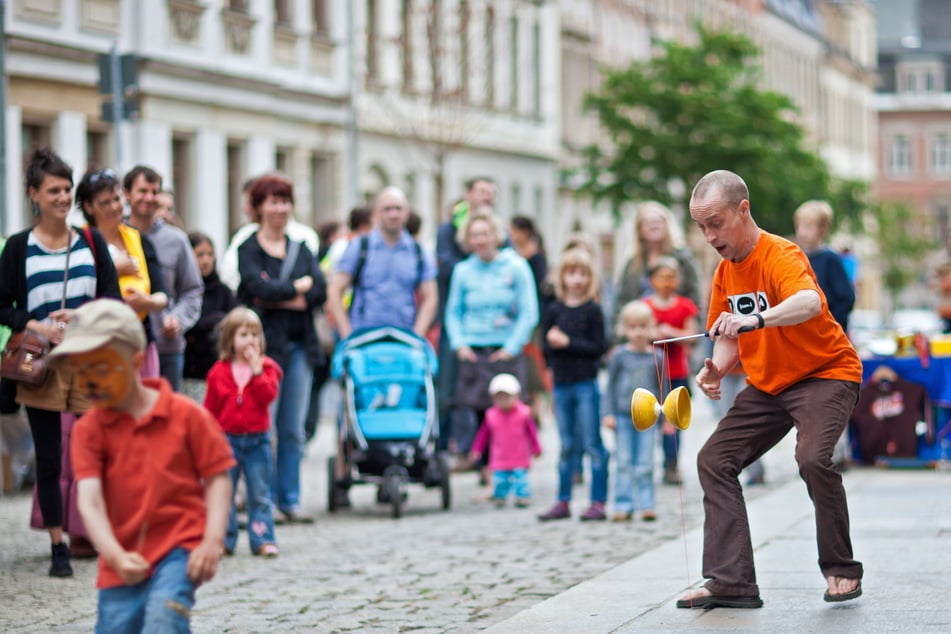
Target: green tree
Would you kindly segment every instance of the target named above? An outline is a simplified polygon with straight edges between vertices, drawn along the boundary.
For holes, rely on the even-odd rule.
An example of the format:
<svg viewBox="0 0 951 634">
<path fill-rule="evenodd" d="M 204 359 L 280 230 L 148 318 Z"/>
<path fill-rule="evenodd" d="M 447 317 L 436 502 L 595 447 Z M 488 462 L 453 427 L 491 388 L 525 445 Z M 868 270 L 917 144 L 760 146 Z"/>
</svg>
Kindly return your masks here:
<svg viewBox="0 0 951 634">
<path fill-rule="evenodd" d="M 712 32 L 698 26 L 699 42 L 693 47 L 670 41 L 656 42 L 662 53 L 621 70 L 604 69 L 601 91 L 586 96 L 585 107 L 596 113 L 611 143 L 587 148 L 587 183 L 582 189 L 599 200 L 608 200 L 616 211 L 623 202 L 652 199 L 671 204 L 671 182 L 681 182 L 688 198 L 690 190 L 703 174 L 716 169 L 728 169 L 741 175 L 750 187 L 752 205 L 757 222 L 766 229 L 783 235 L 793 232 L 792 213 L 805 200 L 845 198 L 845 214 L 857 213 L 861 206 L 850 198 L 857 186 L 836 187 L 823 160 L 807 148 L 803 129 L 795 122 L 796 106 L 784 95 L 758 88 L 757 46 L 747 37 L 729 32 Z"/>
<path fill-rule="evenodd" d="M 883 201 L 871 207 L 870 212 L 874 219 L 874 235 L 879 251 L 879 258 L 882 275 L 882 283 L 888 293 L 890 302 L 889 310 L 893 311 L 898 307 L 900 294 L 910 283 L 923 276 L 921 263 L 925 255 L 938 246 L 938 241 L 912 209 L 904 203 L 891 201 Z"/>
</svg>

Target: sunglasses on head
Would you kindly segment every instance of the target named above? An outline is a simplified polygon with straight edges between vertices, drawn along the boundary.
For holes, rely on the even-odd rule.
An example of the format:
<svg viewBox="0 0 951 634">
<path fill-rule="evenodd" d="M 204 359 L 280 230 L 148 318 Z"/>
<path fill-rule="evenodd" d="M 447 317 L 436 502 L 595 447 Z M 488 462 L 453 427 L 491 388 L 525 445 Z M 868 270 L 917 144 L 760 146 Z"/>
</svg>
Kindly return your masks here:
<svg viewBox="0 0 951 634">
<path fill-rule="evenodd" d="M 104 179 L 117 180 L 118 178 L 117 174 L 113 169 L 105 169 L 99 170 L 93 173 L 87 178 L 90 185 L 94 185 L 100 180 Z"/>
</svg>

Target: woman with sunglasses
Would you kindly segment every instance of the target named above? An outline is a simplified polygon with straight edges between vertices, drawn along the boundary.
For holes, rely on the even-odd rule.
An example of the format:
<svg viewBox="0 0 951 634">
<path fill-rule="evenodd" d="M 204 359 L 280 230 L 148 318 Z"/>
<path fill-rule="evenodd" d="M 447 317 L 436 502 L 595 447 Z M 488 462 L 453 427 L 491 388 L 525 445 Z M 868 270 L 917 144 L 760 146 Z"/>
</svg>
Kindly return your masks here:
<svg viewBox="0 0 951 634">
<path fill-rule="evenodd" d="M 160 311 L 166 307 L 168 299 L 164 291 L 160 264 L 154 247 L 150 240 L 136 229 L 123 223 L 123 201 L 119 176 L 111 168 L 88 171 L 76 188 L 76 207 L 81 210 L 90 227 L 95 227 L 103 236 L 108 246 L 108 253 L 118 273 L 120 290 L 125 303 L 135 310 L 142 321 L 148 343 L 145 362 L 141 374 L 145 378 L 156 377 L 159 373 L 158 353 L 148 317 L 150 313 Z"/>
</svg>

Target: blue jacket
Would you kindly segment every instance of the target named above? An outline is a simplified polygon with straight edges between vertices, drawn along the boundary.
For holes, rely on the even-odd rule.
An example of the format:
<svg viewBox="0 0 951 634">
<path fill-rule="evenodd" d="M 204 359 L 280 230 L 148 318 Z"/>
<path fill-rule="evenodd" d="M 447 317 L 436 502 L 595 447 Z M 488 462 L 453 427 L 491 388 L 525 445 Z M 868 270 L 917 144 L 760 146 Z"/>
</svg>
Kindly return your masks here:
<svg viewBox="0 0 951 634">
<path fill-rule="evenodd" d="M 511 249 L 504 247 L 491 262 L 483 262 L 477 255 L 471 255 L 453 268 L 446 308 L 445 325 L 452 350 L 456 350 L 464 346 L 474 347 L 501 346 L 513 356 L 518 356 L 530 338 L 539 318 L 537 296 L 533 275 L 526 261 Z"/>
</svg>

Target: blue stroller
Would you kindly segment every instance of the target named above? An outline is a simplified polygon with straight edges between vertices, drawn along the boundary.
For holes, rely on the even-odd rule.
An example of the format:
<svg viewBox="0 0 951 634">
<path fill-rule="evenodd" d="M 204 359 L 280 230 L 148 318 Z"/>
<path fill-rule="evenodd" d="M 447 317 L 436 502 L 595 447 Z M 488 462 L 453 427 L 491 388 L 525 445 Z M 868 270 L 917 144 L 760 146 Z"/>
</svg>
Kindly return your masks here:
<svg viewBox="0 0 951 634">
<path fill-rule="evenodd" d="M 438 419 L 434 380 L 438 365 L 436 354 L 427 341 L 408 331 L 390 327 L 357 331 L 337 345 L 332 362 L 332 377 L 342 379 L 342 419 L 338 430 L 340 455 L 328 458 L 328 511 L 333 512 L 337 509 L 336 488 L 348 489 L 352 484 L 379 484 L 378 501 L 391 503 L 393 518 L 401 517 L 408 483 L 420 483 L 429 488 L 441 488 L 442 509 L 448 510 L 451 504 L 450 473 L 447 459 L 438 449 Z M 347 474 L 344 479 L 337 478 L 336 461 L 342 460 L 342 472 Z"/>
</svg>

